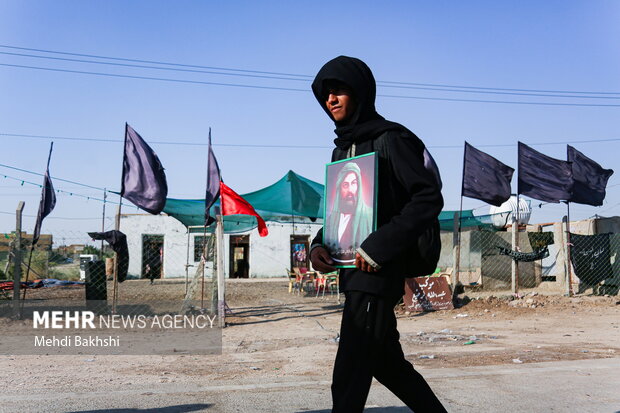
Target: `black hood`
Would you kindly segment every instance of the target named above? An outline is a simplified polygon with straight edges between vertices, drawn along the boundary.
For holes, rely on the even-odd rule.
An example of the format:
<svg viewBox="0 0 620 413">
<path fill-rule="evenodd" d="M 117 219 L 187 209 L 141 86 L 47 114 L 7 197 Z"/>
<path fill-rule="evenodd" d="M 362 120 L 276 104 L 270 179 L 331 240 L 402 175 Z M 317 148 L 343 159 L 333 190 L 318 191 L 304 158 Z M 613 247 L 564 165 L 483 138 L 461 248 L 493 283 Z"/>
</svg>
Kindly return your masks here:
<svg viewBox="0 0 620 413">
<path fill-rule="evenodd" d="M 356 58 L 345 56 L 339 56 L 326 63 L 319 71 L 312 84 L 312 90 L 319 104 L 333 121 L 332 115 L 325 105 L 327 93 L 326 82 L 337 81 L 346 84 L 352 91 L 357 104 L 356 112 L 346 123 L 340 122 L 335 122 L 336 128 L 335 133 L 339 136 L 334 141 L 336 145 L 342 149 L 348 148 L 351 144 L 374 138 L 386 130 L 402 128 L 401 125 L 388 121 L 378 114 L 375 109 L 376 87 L 375 79 L 369 67 L 362 61 Z"/>
</svg>

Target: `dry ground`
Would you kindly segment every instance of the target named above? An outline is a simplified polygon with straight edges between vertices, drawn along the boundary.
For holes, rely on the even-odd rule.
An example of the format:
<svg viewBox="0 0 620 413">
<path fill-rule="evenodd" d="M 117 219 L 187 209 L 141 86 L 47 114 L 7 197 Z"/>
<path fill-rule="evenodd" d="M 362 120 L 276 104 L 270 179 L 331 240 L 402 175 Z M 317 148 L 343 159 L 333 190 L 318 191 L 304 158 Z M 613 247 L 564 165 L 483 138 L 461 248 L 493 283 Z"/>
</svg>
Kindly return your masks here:
<svg viewBox="0 0 620 413">
<path fill-rule="evenodd" d="M 227 301 L 234 314 L 227 318 L 228 325 L 223 331 L 223 351 L 221 355 L 203 356 L 182 355 L 152 356 L 0 356 L 0 380 L 8 389 L 27 389 L 34 392 L 81 392 L 95 387 L 115 391 L 134 386 L 148 387 L 149 383 L 176 383 L 180 385 L 253 383 L 286 381 L 288 377 L 329 377 L 336 351 L 341 308 L 335 295 L 316 296 L 289 294 L 287 280 L 227 280 Z M 435 368 L 542 362 L 546 361 L 613 358 L 620 356 L 620 299 L 616 297 L 574 297 L 531 295 L 515 300 L 506 293 L 463 301 L 462 307 L 448 311 L 406 314 L 398 310 L 398 319 L 401 341 L 406 356 L 414 365 Z M 180 300 L 185 288 L 183 283 L 158 281 L 151 287 L 146 281 L 138 280 L 122 284 L 121 297 L 161 297 Z M 34 299 L 46 297 L 83 297 L 83 286 L 30 291 L 28 297 Z M 10 321 L 0 319 L 0 328 L 10 328 Z"/>
</svg>

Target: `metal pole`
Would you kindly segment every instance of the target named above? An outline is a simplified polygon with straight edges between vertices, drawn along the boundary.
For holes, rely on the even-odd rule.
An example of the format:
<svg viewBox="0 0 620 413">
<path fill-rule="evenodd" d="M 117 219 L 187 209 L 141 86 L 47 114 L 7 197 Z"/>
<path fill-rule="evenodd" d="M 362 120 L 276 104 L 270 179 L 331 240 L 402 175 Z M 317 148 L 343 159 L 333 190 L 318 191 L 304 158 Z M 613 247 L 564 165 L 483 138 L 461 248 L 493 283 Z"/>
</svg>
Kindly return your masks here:
<svg viewBox="0 0 620 413">
<path fill-rule="evenodd" d="M 20 317 L 19 303 L 21 280 L 21 238 L 22 214 L 25 204 L 23 201 L 19 201 L 16 211 L 16 237 L 14 245 L 14 262 L 13 281 L 14 279 L 13 288 L 13 301 L 14 317 Z"/>
<path fill-rule="evenodd" d="M 218 310 L 218 299 L 219 295 L 218 290 L 218 281 L 217 277 L 218 271 L 218 259 L 217 242 L 215 239 L 217 238 L 217 234 L 213 234 L 210 238 L 209 244 L 211 248 L 215 250 L 211 280 L 211 303 L 210 308 L 211 314 L 217 314 Z M 206 260 L 205 263 L 206 266 Z"/>
<path fill-rule="evenodd" d="M 202 260 L 200 265 L 203 265 L 203 275 L 202 273 L 201 284 L 201 309 L 204 309 L 204 296 L 205 290 L 206 264 L 208 255 L 207 254 L 206 230 L 206 222 L 204 227 L 203 234 L 203 249 L 204 265 Z"/>
<path fill-rule="evenodd" d="M 118 298 L 118 253 L 115 252 L 114 257 L 114 265 L 113 288 L 113 295 L 112 310 L 113 314 L 116 314 L 116 309 Z M 117 213 L 115 219 L 115 230 L 120 230 L 120 222 L 122 203 L 122 198 L 121 198 L 117 209 Z"/>
<path fill-rule="evenodd" d="M 103 200 L 102 223 L 102 227 L 101 232 L 105 232 L 105 219 L 106 207 L 107 191 L 104 187 Z M 102 238 L 101 243 L 100 259 L 104 261 L 104 256 L 103 252 L 104 248 L 104 241 Z"/>
<path fill-rule="evenodd" d="M 225 289 L 224 266 L 224 242 L 223 219 L 222 215 L 218 215 L 216 223 L 217 251 L 217 259 L 218 263 L 217 268 L 218 298 L 218 310 L 219 326 L 223 328 L 225 325 Z"/>
<path fill-rule="evenodd" d="M 517 193 L 516 202 L 516 211 L 512 215 L 512 250 L 516 251 L 518 247 L 518 233 L 519 211 L 519 196 Z M 517 294 L 519 285 L 519 275 L 518 262 L 513 259 L 511 263 L 511 286 L 513 294 Z"/>
<path fill-rule="evenodd" d="M 457 273 L 458 273 L 460 265 L 460 253 L 458 219 L 460 219 L 460 214 L 455 211 L 453 219 L 453 263 L 454 261 L 453 271 L 451 275 L 451 279 L 453 298 L 456 297 L 456 291 L 458 279 Z"/>
<path fill-rule="evenodd" d="M 566 249 L 567 253 L 566 258 L 567 262 L 568 286 L 567 290 L 568 296 L 573 295 L 572 284 L 572 272 L 571 253 L 570 230 L 570 202 L 567 201 L 567 213 L 566 236 Z"/>
<path fill-rule="evenodd" d="M 461 247 L 461 228 L 462 220 L 463 200 L 464 184 L 465 174 L 467 155 L 467 150 L 468 144 L 466 140 L 464 143 L 463 160 L 461 186 L 461 191 L 460 204 L 458 216 L 458 230 L 455 235 L 457 239 L 452 242 L 456 241 L 456 246 L 454 246 L 453 254 L 455 255 L 454 259 L 454 272 L 452 277 L 453 291 L 453 300 L 457 296 L 456 292 L 459 281 L 460 261 Z"/>
<path fill-rule="evenodd" d="M 187 295 L 189 280 L 189 273 L 188 275 L 189 267 L 190 247 L 189 248 L 190 242 L 190 229 L 188 226 L 187 231 L 187 252 L 186 256 L 185 275 L 185 295 Z"/>
<path fill-rule="evenodd" d="M 460 207 L 458 215 L 458 226 L 455 238 L 456 244 L 454 248 L 454 252 L 455 258 L 454 257 L 455 265 L 454 272 L 452 277 L 453 287 L 453 296 L 456 296 L 456 291 L 459 281 L 460 264 L 461 246 L 462 215 L 463 196 L 461 196 Z M 455 216 L 456 219 L 456 213 Z"/>
</svg>

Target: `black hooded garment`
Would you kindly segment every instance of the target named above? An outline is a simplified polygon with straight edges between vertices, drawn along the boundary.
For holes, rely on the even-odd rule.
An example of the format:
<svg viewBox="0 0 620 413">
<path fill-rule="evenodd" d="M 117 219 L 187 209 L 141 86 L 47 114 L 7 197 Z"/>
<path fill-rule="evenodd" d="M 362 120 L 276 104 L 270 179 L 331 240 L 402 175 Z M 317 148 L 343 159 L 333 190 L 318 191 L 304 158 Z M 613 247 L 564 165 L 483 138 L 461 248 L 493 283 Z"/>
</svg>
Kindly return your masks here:
<svg viewBox="0 0 620 413">
<path fill-rule="evenodd" d="M 344 56 L 340 56 L 324 64 L 312 84 L 312 90 L 320 105 L 333 120 L 332 116 L 325 104 L 327 99 L 327 85 L 335 81 L 346 84 L 351 90 L 357 106 L 355 113 L 345 122 L 335 122 L 337 139 L 333 140 L 336 146 L 332 154 L 332 162 L 376 151 L 379 159 L 378 183 L 377 228 L 361 245 L 358 251 L 369 263 L 380 270 L 375 273 L 367 273 L 354 268 L 340 270 L 342 291 L 361 291 L 386 296 L 398 296 L 404 294 L 404 278 L 432 274 L 424 263 L 425 247 L 420 245 L 420 240 L 439 236 L 438 217 L 443 205 L 439 172 L 432 158 L 419 138 L 402 125 L 386 120 L 375 111 L 376 84 L 373 74 L 366 64 L 358 59 Z M 313 246 L 322 245 L 322 229 L 312 241 Z M 438 256 L 439 251 L 432 251 L 432 255 Z"/>
</svg>

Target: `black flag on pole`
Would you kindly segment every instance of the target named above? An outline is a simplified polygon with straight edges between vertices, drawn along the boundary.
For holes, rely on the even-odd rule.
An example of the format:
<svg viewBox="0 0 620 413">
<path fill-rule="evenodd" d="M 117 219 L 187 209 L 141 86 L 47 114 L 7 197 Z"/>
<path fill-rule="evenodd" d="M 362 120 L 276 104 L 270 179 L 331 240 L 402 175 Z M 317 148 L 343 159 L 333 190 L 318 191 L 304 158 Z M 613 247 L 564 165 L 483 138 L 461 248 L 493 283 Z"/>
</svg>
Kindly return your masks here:
<svg viewBox="0 0 620 413">
<path fill-rule="evenodd" d="M 214 222 L 214 218 L 210 216 L 210 209 L 220 196 L 220 181 L 221 179 L 219 167 L 211 146 L 211 129 L 209 129 L 209 134 L 207 176 L 207 182 L 205 200 L 205 226 L 207 226 Z"/>
<path fill-rule="evenodd" d="M 478 199 L 493 205 L 499 206 L 510 198 L 511 194 L 511 180 L 515 169 L 508 166 L 489 155 L 473 147 L 465 141 L 463 178 L 462 185 L 462 196 Z"/>
<path fill-rule="evenodd" d="M 571 163 L 574 182 L 573 192 L 569 202 L 573 202 L 595 206 L 602 206 L 606 193 L 606 187 L 609 177 L 615 172 L 610 169 L 604 169 L 597 163 L 580 152 L 572 146 L 567 145 L 567 159 Z"/>
<path fill-rule="evenodd" d="M 56 198 L 49 172 L 49 166 L 53 147 L 53 143 L 52 141 L 50 148 L 44 180 L 39 207 L 36 220 L 32 242 L 32 249 L 36 244 L 40 236 L 42 223 L 44 218 L 49 215 L 56 205 Z"/>
<path fill-rule="evenodd" d="M 539 152 L 518 141 L 518 193 L 536 199 L 546 202 L 552 202 L 556 203 L 562 200 L 570 200 L 572 195 L 573 181 L 572 169 L 569 162 L 552 158 Z"/>
<path fill-rule="evenodd" d="M 159 159 L 155 153 L 136 131 L 126 124 L 125 143 L 123 163 L 121 196 L 127 199 L 144 210 L 152 214 L 159 214 L 165 206 L 168 189 L 164 169 Z"/>
</svg>

